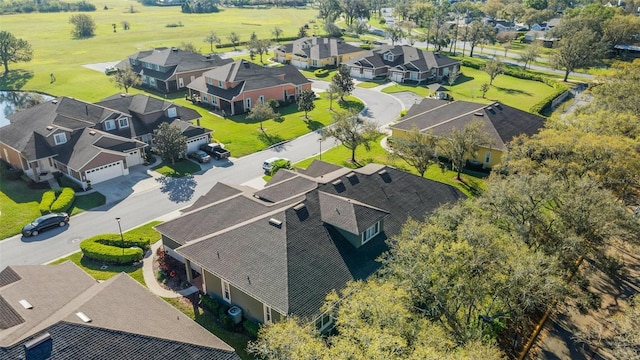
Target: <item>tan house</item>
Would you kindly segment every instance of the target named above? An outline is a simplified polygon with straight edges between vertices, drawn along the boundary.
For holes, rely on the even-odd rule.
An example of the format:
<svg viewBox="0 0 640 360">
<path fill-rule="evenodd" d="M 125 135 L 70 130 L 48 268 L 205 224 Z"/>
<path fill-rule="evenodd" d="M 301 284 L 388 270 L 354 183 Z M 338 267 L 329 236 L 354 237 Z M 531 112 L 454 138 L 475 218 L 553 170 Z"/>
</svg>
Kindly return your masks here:
<svg viewBox="0 0 640 360">
<path fill-rule="evenodd" d="M 270 100 L 276 100 L 282 103 L 294 102 L 304 90 L 311 90 L 311 82 L 294 67 L 290 65 L 278 67 L 266 67 L 244 60 L 238 60 L 220 67 L 206 72 L 188 85 L 189 97 L 196 103 L 216 109 L 230 115 L 241 114 L 250 111 L 254 104 L 264 103 Z"/>
<path fill-rule="evenodd" d="M 274 52 L 274 56 L 278 62 L 287 63 L 302 69 L 332 67 L 336 67 L 345 62 L 368 52 L 361 48 L 349 44 L 338 38 L 314 37 L 307 37 L 296 40 L 289 44 L 279 46 Z"/>
<path fill-rule="evenodd" d="M 460 129 L 472 121 L 481 121 L 484 125 L 484 130 L 490 134 L 494 144 L 490 147 L 482 147 L 474 158 L 470 156 L 469 160 L 474 160 L 479 163 L 485 168 L 491 168 L 500 163 L 503 155 L 507 153 L 509 141 L 521 134 L 532 135 L 538 132 L 544 125 L 544 118 L 497 102 L 490 104 L 482 104 L 463 101 L 449 101 L 425 98 L 419 103 L 411 107 L 405 116 L 398 122 L 390 126 L 393 138 L 403 138 L 405 134 L 416 129 L 423 133 L 438 136 L 445 136 L 454 128 Z"/>
<path fill-rule="evenodd" d="M 314 322 L 321 331 L 332 325 L 331 315 L 321 313 L 320 308 L 329 291 L 343 289 L 349 280 L 367 279 L 381 267 L 377 259 L 388 247 L 386 240 L 400 231 L 402 225 L 409 217 L 422 218 L 441 205 L 461 199 L 465 196 L 452 186 L 419 177 L 390 167 L 373 164 L 354 170 L 315 160 L 305 171 L 280 170 L 263 189 L 217 183 L 210 191 L 199 199 L 178 218 L 156 226 L 167 252 L 200 274 L 193 282 L 200 285 L 203 291 L 242 309 L 244 317 L 264 323 L 277 321 L 292 315 Z"/>
<path fill-rule="evenodd" d="M 163 359 L 182 360 L 194 359 L 239 360 L 239 357 L 231 347 L 184 314 L 153 294 L 125 273 L 121 273 L 103 282 L 96 281 L 71 261 L 55 265 L 9 266 L 0 272 L 0 359 L 53 359 L 60 360 L 125 358 L 131 360 Z"/>
</svg>

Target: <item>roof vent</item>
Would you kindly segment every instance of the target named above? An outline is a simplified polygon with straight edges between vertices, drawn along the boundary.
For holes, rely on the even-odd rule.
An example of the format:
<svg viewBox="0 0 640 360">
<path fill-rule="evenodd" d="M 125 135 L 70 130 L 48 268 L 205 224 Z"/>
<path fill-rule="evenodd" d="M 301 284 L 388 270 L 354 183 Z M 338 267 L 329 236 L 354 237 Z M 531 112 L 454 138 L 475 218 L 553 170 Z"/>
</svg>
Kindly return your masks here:
<svg viewBox="0 0 640 360">
<path fill-rule="evenodd" d="M 487 110 L 488 111 L 493 114 L 495 114 L 495 111 L 493 107 L 490 106 L 486 108 Z"/>
<path fill-rule="evenodd" d="M 382 176 L 386 175 L 387 174 L 387 170 L 385 169 L 378 172 L 378 174 Z"/>
<path fill-rule="evenodd" d="M 26 309 L 32 309 L 33 307 L 33 305 L 26 300 L 24 299 L 23 299 L 19 301 L 20 305 L 24 307 Z"/>
<path fill-rule="evenodd" d="M 174 52 L 177 52 L 178 50 L 178 48 L 174 47 L 173 47 L 170 49 Z"/>
<path fill-rule="evenodd" d="M 269 223 L 270 224 L 276 227 L 281 227 L 282 223 L 283 222 L 274 218 L 270 218 Z"/>
<path fill-rule="evenodd" d="M 57 101 L 59 100 L 55 99 L 51 101 L 52 104 L 56 104 L 59 102 Z"/>
<path fill-rule="evenodd" d="M 503 109 L 501 104 L 499 103 L 495 103 L 494 106 L 500 110 L 501 110 Z"/>
<path fill-rule="evenodd" d="M 54 129 L 54 127 L 50 125 L 45 128 L 50 131 Z"/>
<path fill-rule="evenodd" d="M 334 181 L 333 180 L 332 185 L 337 186 L 341 185 L 342 184 L 342 180 L 339 179 Z"/>
<path fill-rule="evenodd" d="M 90 131 L 89 132 L 90 135 L 94 135 L 97 133 L 93 130 L 92 130 Z"/>
<path fill-rule="evenodd" d="M 121 93 L 120 95 L 121 97 L 125 97 L 128 95 L 124 93 Z"/>
<path fill-rule="evenodd" d="M 345 176 L 349 179 L 350 179 L 354 177 L 355 176 L 357 175 L 353 172 L 351 172 Z"/>
<path fill-rule="evenodd" d="M 476 116 L 483 117 L 484 115 L 485 114 L 481 112 L 477 112 L 473 114 Z"/>
<path fill-rule="evenodd" d="M 51 335 L 49 333 L 45 333 L 41 335 L 25 343 L 24 342 L 24 346 L 25 350 L 30 350 L 38 346 L 51 339 Z"/>
<path fill-rule="evenodd" d="M 88 323 L 92 321 L 87 315 L 82 312 L 77 312 L 76 314 L 83 322 Z"/>
<path fill-rule="evenodd" d="M 297 205 L 293 208 L 295 211 L 299 211 L 305 208 L 306 207 L 305 203 L 301 203 Z"/>
</svg>

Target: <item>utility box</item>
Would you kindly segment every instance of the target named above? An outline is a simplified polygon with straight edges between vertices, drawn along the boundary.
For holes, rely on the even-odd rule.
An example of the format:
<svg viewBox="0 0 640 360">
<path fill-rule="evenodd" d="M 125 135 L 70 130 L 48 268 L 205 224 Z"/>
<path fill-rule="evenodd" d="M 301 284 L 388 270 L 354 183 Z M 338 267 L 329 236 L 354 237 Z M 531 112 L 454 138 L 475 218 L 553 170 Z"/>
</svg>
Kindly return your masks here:
<svg viewBox="0 0 640 360">
<path fill-rule="evenodd" d="M 233 306 L 229 308 L 228 313 L 228 314 L 231 318 L 234 324 L 239 324 L 242 320 L 242 309 L 237 306 Z"/>
</svg>

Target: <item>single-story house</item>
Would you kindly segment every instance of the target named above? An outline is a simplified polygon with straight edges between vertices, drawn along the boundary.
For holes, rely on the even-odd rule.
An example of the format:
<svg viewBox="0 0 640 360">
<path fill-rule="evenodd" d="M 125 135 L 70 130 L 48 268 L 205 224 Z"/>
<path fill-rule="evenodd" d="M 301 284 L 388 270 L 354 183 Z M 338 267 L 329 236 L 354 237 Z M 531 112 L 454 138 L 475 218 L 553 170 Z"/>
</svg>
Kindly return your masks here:
<svg viewBox="0 0 640 360">
<path fill-rule="evenodd" d="M 368 51 L 362 56 L 348 61 L 345 63 L 349 70 L 352 77 L 362 79 L 372 79 L 378 77 L 387 77 L 393 81 L 400 83 L 411 82 L 415 83 L 432 82 L 438 81 L 447 76 L 452 71 L 460 69 L 460 62 L 441 54 L 415 48 L 411 46 L 394 45 L 384 45 L 376 49 Z"/>
<path fill-rule="evenodd" d="M 363 54 L 367 51 L 354 45 L 349 44 L 338 38 L 314 37 L 306 37 L 296 40 L 289 44 L 282 45 L 274 50 L 274 55 L 277 61 L 283 63 L 288 63 L 302 69 L 315 68 L 322 68 L 328 66 L 336 67 L 346 61 Z"/>
<path fill-rule="evenodd" d="M 305 89 L 311 90 L 311 83 L 298 69 L 291 65 L 276 67 L 266 67 L 244 60 L 238 60 L 206 72 L 188 85 L 190 98 L 195 102 L 221 110 L 230 115 L 242 114 L 251 110 L 253 104 L 262 103 L 273 99 L 282 102 L 291 102 L 296 100 Z"/>
<path fill-rule="evenodd" d="M 120 274 L 103 282 L 96 281 L 71 261 L 55 265 L 10 266 L 0 271 L 0 359 L 53 359 L 60 360 L 125 358 L 130 360 L 159 359 L 187 360 L 191 359 L 240 360 L 234 349 L 184 314 L 153 294 L 125 273 Z"/>
<path fill-rule="evenodd" d="M 274 322 L 293 315 L 316 324 L 320 330 L 327 330 L 332 322 L 331 316 L 319 310 L 329 291 L 343 289 L 349 280 L 367 279 L 381 267 L 378 257 L 388 249 L 387 239 L 399 233 L 408 218 L 421 219 L 443 204 L 457 201 L 466 197 L 454 187 L 427 179 L 387 166 L 371 164 L 359 169 L 350 169 L 316 160 L 305 170 L 293 171 L 282 169 L 261 189 L 218 183 L 177 218 L 157 226 L 167 253 L 184 262 L 187 268 L 201 274 L 192 280 L 205 292 L 242 309 L 244 317 L 264 323 Z"/>
<path fill-rule="evenodd" d="M 189 145 L 195 149 L 199 144 L 209 142 L 210 131 L 187 122 L 200 117 L 196 111 L 145 95 L 123 95 L 119 94 L 94 104 L 68 97 L 60 97 L 8 116 L 10 124 L 0 128 L 0 158 L 14 167 L 23 170 L 26 175 L 37 182 L 46 180 L 56 172 L 61 172 L 85 187 L 130 173 L 128 168 L 144 163 L 144 151 L 152 142 L 152 132 L 161 122 L 168 122 L 181 128 Z"/>
<path fill-rule="evenodd" d="M 231 62 L 231 59 L 223 59 L 217 55 L 213 54 L 204 55 L 193 52 L 181 50 L 177 48 L 169 48 L 164 47 L 142 51 L 131 55 L 116 66 L 121 69 L 128 65 L 131 66 L 132 70 L 141 76 L 142 86 L 164 93 L 179 91 L 184 90 L 189 83 L 207 71 Z"/>
<path fill-rule="evenodd" d="M 491 168 L 500 163 L 503 155 L 508 151 L 508 143 L 515 137 L 521 134 L 532 135 L 537 133 L 544 125 L 544 118 L 497 102 L 490 104 L 482 104 L 463 101 L 448 101 L 425 98 L 419 103 L 411 107 L 405 116 L 398 122 L 390 126 L 393 138 L 403 138 L 405 134 L 416 129 L 423 133 L 439 137 L 445 137 L 454 128 L 460 129 L 472 121 L 481 121 L 484 125 L 484 130 L 491 135 L 494 143 L 490 146 L 481 148 L 475 157 L 471 157 L 467 160 L 474 160 L 480 163 L 486 168 Z"/>
</svg>

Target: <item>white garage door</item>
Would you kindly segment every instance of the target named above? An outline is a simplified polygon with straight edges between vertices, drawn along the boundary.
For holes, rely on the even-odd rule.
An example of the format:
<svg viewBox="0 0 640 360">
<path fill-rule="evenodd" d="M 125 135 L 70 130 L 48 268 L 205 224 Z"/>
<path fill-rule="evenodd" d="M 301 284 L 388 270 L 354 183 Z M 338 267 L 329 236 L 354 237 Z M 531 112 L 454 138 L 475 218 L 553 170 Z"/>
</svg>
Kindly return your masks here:
<svg viewBox="0 0 640 360">
<path fill-rule="evenodd" d="M 401 73 L 397 73 L 397 72 L 392 74 L 391 79 L 392 81 L 400 83 L 403 81 L 403 74 Z"/>
<path fill-rule="evenodd" d="M 308 68 L 308 63 L 306 62 L 301 61 L 297 60 L 293 60 L 292 59 L 291 64 L 299 68 L 304 69 Z"/>
<path fill-rule="evenodd" d="M 201 137 L 189 139 L 187 142 L 187 153 L 192 152 L 198 149 L 200 145 L 208 143 L 208 136 L 201 136 Z"/>
<path fill-rule="evenodd" d="M 142 164 L 143 162 L 142 155 L 141 157 L 142 150 L 139 149 L 129 153 L 128 154 L 126 159 L 127 167 L 131 167 L 133 166 Z"/>
<path fill-rule="evenodd" d="M 85 171 L 86 180 L 90 180 L 92 184 L 96 184 L 107 180 L 121 176 L 125 174 L 123 167 L 122 160 L 117 162 L 113 163 L 96 168 L 89 170 Z"/>
<path fill-rule="evenodd" d="M 350 75 L 355 78 L 359 78 L 363 76 L 362 75 L 359 68 L 351 68 Z"/>
</svg>

